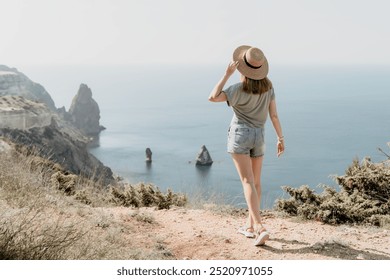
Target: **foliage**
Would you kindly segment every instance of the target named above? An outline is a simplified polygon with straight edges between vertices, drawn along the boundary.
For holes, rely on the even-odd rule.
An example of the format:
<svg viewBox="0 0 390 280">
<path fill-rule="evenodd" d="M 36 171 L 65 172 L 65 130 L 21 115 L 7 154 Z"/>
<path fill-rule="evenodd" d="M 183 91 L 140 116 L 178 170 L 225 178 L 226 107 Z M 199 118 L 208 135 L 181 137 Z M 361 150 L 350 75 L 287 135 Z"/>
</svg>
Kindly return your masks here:
<svg viewBox="0 0 390 280">
<path fill-rule="evenodd" d="M 187 204 L 187 199 L 186 195 L 173 193 L 169 188 L 165 194 L 156 187 L 152 185 L 141 183 L 135 186 L 131 185 L 126 185 L 122 187 L 111 187 L 111 201 L 116 205 L 128 207 L 148 207 L 155 206 L 159 209 L 168 209 L 172 206 L 183 206 Z"/>
<path fill-rule="evenodd" d="M 359 224 L 369 224 L 382 226 L 390 224 L 390 160 L 379 163 L 373 163 L 369 158 L 365 158 L 362 162 L 355 160 L 346 170 L 345 175 L 335 177 L 336 182 L 340 185 L 341 190 L 337 191 L 327 185 L 321 194 L 317 194 L 307 186 L 302 186 L 296 189 L 289 186 L 282 187 L 292 198 L 286 200 L 282 199 L 276 202 L 276 209 L 287 213 L 291 215 L 302 217 L 306 219 L 313 219 L 332 224 L 354 223 Z"/>
</svg>

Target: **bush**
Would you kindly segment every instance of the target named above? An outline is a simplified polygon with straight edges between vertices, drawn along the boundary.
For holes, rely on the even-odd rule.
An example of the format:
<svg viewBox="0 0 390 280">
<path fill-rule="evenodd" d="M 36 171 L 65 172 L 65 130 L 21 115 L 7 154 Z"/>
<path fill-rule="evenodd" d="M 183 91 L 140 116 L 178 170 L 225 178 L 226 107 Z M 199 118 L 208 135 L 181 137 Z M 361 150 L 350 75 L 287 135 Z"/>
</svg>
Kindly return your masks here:
<svg viewBox="0 0 390 280">
<path fill-rule="evenodd" d="M 332 188 L 327 186 L 321 194 L 317 194 L 307 186 L 302 186 L 297 189 L 287 186 L 282 187 L 292 198 L 285 200 L 278 200 L 276 203 L 276 209 L 287 213 L 291 215 L 302 217 L 306 219 L 313 219 L 332 224 L 354 223 L 359 224 L 369 224 L 378 226 L 382 226 L 390 224 L 390 161 L 386 161 L 381 163 L 373 163 L 369 158 L 365 158 L 361 163 L 356 159 L 347 169 L 345 175 L 334 178 L 341 188 L 339 192 Z"/>
<path fill-rule="evenodd" d="M 85 227 L 79 225 L 80 221 L 69 219 L 60 213 L 65 202 L 59 199 L 55 189 L 52 189 L 46 175 L 46 164 L 37 164 L 37 157 L 28 157 L 15 153 L 0 153 L 0 259 L 61 259 L 79 255 L 78 248 L 84 247 L 79 244 L 86 234 Z"/>
<path fill-rule="evenodd" d="M 131 185 L 126 185 L 122 187 L 111 187 L 111 197 L 110 201 L 116 205 L 120 206 L 131 207 L 146 207 L 155 206 L 159 209 L 168 209 L 172 206 L 183 206 L 187 204 L 187 197 L 182 194 L 177 194 L 173 193 L 169 188 L 166 194 L 163 193 L 156 187 L 150 184 L 146 185 L 142 183 L 135 186 Z"/>
<path fill-rule="evenodd" d="M 346 170 L 346 174 L 342 176 L 336 178 L 337 183 L 349 194 L 351 194 L 356 191 L 357 191 L 366 197 L 373 200 L 378 200 L 385 203 L 390 200 L 390 173 L 389 162 L 378 163 L 374 163 L 368 158 L 367 158 L 360 164 L 358 160 L 354 160 L 351 166 Z"/>
<path fill-rule="evenodd" d="M 38 209 L 29 208 L 16 211 L 12 214 L 8 211 L 0 217 L 0 259 L 13 260 L 11 259 L 28 260 L 47 260 L 62 259 L 66 256 L 70 256 L 67 252 L 70 248 L 81 240 L 86 233 L 73 223 L 62 217 L 50 219 L 47 219 L 47 213 Z"/>
</svg>

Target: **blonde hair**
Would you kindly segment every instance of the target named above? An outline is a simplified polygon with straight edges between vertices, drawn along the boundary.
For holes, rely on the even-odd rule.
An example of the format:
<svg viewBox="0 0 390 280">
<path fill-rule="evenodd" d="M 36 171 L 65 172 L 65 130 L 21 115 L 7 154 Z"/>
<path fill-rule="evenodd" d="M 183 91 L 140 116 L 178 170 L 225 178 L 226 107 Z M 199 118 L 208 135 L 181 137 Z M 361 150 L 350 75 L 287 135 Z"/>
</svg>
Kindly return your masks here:
<svg viewBox="0 0 390 280">
<path fill-rule="evenodd" d="M 255 80 L 244 76 L 244 78 L 242 82 L 242 87 L 243 91 L 247 93 L 258 94 L 262 94 L 266 92 L 272 88 L 272 82 L 266 77 L 260 80 Z"/>
</svg>

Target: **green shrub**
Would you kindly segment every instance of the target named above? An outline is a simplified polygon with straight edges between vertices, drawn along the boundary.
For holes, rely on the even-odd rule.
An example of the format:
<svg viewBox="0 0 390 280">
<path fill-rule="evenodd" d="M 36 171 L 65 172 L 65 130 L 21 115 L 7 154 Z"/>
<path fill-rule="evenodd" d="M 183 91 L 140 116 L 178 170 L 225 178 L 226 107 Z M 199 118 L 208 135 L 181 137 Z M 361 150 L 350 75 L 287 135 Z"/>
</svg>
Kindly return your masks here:
<svg viewBox="0 0 390 280">
<path fill-rule="evenodd" d="M 116 205 L 120 206 L 131 207 L 148 207 L 155 206 L 159 209 L 168 209 L 172 206 L 185 206 L 187 203 L 187 197 L 183 194 L 179 194 L 173 193 L 169 188 L 165 194 L 161 192 L 158 188 L 150 184 L 146 185 L 142 183 L 135 186 L 131 185 L 125 185 L 121 187 L 111 187 L 110 192 L 111 197 L 110 201 Z"/>
<path fill-rule="evenodd" d="M 292 197 L 288 200 L 282 199 L 276 202 L 276 209 L 295 216 L 299 216 L 308 219 L 313 219 L 332 224 L 354 223 L 359 224 L 370 224 L 380 226 L 390 224 L 390 162 L 373 163 L 369 158 L 365 158 L 361 163 L 356 159 L 347 169 L 345 175 L 334 178 L 341 188 L 339 192 L 330 187 L 326 187 L 321 194 L 317 194 L 307 186 L 302 186 L 296 189 L 285 185 L 283 189 Z"/>
</svg>

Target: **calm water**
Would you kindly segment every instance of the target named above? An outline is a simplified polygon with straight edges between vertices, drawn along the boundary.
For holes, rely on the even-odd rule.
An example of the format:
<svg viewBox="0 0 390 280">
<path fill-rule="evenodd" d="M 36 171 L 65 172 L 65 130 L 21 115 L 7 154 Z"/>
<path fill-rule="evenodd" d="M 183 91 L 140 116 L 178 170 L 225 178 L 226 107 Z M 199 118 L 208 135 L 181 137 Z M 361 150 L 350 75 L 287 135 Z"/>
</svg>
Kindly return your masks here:
<svg viewBox="0 0 390 280">
<path fill-rule="evenodd" d="M 152 67 L 142 66 L 78 67 L 74 66 L 19 69 L 33 80 L 43 85 L 54 99 L 57 107 L 64 106 L 68 109 L 72 98 L 77 92 L 80 83 L 86 83 L 92 90 L 94 99 L 98 102 L 101 112 L 101 124 L 108 128 L 100 136 L 100 146 L 90 151 L 113 171 L 132 183 L 141 182 L 152 182 L 163 190 L 168 188 L 206 199 L 212 197 L 223 202 L 245 207 L 241 185 L 230 157 L 226 152 L 226 134 L 233 111 L 223 103 L 210 103 L 207 99 L 209 93 L 224 71 L 225 66 L 181 66 Z M 271 208 L 276 198 L 289 197 L 282 192 L 281 185 L 295 186 L 308 185 L 321 191 L 320 184 L 335 185 L 329 175 L 342 174 L 354 157 L 370 156 L 374 161 L 386 159 L 376 148 L 388 149 L 385 142 L 390 141 L 390 67 L 289 67 L 275 66 L 271 68 L 270 77 L 274 84 L 279 113 L 286 141 L 286 152 L 281 158 L 277 158 L 275 149 L 276 137 L 270 122 L 266 125 L 266 141 L 267 147 L 262 176 L 263 189 L 262 208 Z M 214 161 L 210 168 L 199 168 L 194 165 L 194 160 L 202 144 L 207 146 Z M 148 146 L 153 151 L 153 162 L 151 166 L 145 165 L 145 150 Z M 231 83 L 238 81 L 238 74 L 231 79 Z"/>
</svg>

